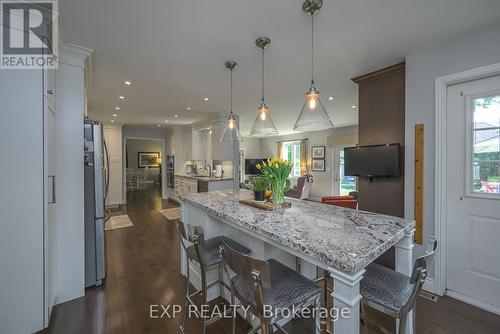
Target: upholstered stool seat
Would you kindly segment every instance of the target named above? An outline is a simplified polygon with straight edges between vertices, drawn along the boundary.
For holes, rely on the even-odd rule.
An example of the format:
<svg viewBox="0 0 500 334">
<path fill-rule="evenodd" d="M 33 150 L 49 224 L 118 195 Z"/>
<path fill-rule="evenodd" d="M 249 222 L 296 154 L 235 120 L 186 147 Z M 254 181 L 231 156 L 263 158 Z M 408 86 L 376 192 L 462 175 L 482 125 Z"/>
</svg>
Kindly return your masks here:
<svg viewBox="0 0 500 334">
<path fill-rule="evenodd" d="M 253 328 L 249 333 L 256 333 L 260 328 L 261 334 L 271 334 L 275 327 L 282 332 L 287 333 L 277 322 L 283 315 L 283 310 L 295 310 L 300 312 L 301 309 L 311 306 L 315 309 L 319 308 L 321 289 L 317 284 L 277 261 L 273 259 L 267 261 L 255 259 L 238 252 L 226 243 L 222 247 L 222 252 L 224 259 L 224 267 L 226 275 L 231 284 L 232 299 L 231 304 L 235 303 L 234 296 L 238 299 L 243 306 L 248 307 L 251 313 L 260 319 L 260 327 Z M 315 312 L 316 319 L 315 333 L 320 334 L 320 325 L 319 312 Z M 233 334 L 235 333 L 235 318 L 233 318 Z M 236 274 L 231 277 L 231 273 Z"/>
<path fill-rule="evenodd" d="M 294 305 L 301 305 L 319 294 L 322 291 L 320 286 L 277 261 L 273 259 L 268 259 L 271 283 L 271 289 L 262 288 L 262 292 L 264 305 L 268 305 L 272 307 L 274 314 L 277 309 L 291 308 Z M 254 292 L 250 282 L 237 275 L 232 278 L 234 286 L 238 293 L 253 307 L 257 307 L 254 296 Z"/>
<path fill-rule="evenodd" d="M 224 236 L 212 238 L 204 241 L 202 255 L 203 259 L 202 263 L 206 266 L 210 266 L 222 264 L 223 260 L 220 254 L 220 247 L 225 243 L 231 247 L 239 252 L 244 254 L 248 254 L 251 252 L 248 248 L 233 240 Z M 192 260 L 200 263 L 196 251 L 195 245 L 192 245 L 187 248 L 187 256 Z"/>
<path fill-rule="evenodd" d="M 377 326 L 379 332 L 386 332 L 381 325 L 377 323 L 374 319 L 369 319 L 364 311 L 364 305 L 372 307 L 395 318 L 396 322 L 397 333 L 402 334 L 407 333 L 407 321 L 409 314 L 415 310 L 417 297 L 421 290 L 427 276 L 427 263 L 435 254 L 438 248 L 437 241 L 431 241 L 432 248 L 427 254 L 416 259 L 413 268 L 411 277 L 377 264 L 373 263 L 366 267 L 366 271 L 360 284 L 360 293 L 363 297 L 361 301 L 362 317 L 363 321 L 367 324 Z M 415 326 L 415 319 L 412 325 Z"/>
<path fill-rule="evenodd" d="M 215 286 L 219 286 L 219 290 L 222 294 L 224 289 L 231 290 L 222 277 L 223 259 L 220 254 L 220 250 L 223 245 L 229 244 L 243 254 L 249 254 L 251 250 L 231 239 L 224 236 L 216 237 L 205 240 L 204 236 L 203 227 L 189 224 L 185 224 L 180 220 L 177 226 L 181 244 L 186 254 L 186 285 L 185 312 L 183 312 L 183 318 L 181 328 L 181 333 L 185 333 L 185 327 L 186 311 L 189 305 L 195 305 L 193 297 L 197 296 L 201 296 L 203 306 L 208 304 L 207 294 L 209 289 Z M 190 291 L 190 261 L 199 264 L 201 283 L 201 289 L 193 292 Z M 205 334 L 207 326 L 218 320 L 218 316 L 210 319 L 203 318 L 202 325 L 201 334 Z M 208 282 L 207 272 L 218 270 L 218 276 L 216 280 L 212 282 Z M 198 316 L 201 317 L 201 313 L 197 312 Z"/>
<path fill-rule="evenodd" d="M 400 312 L 404 305 L 408 302 L 415 287 L 415 284 L 410 284 L 410 277 L 404 275 L 388 268 L 372 262 L 366 269 L 366 272 L 360 285 L 360 292 L 363 297 L 378 304 L 388 308 L 396 312 Z"/>
</svg>

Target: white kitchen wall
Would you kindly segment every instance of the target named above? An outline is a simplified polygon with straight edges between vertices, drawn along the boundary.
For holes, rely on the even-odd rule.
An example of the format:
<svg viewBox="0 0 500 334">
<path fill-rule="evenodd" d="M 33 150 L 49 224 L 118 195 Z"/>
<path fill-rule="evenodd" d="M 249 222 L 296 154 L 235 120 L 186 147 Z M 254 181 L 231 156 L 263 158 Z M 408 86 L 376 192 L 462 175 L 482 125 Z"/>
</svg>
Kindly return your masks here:
<svg viewBox="0 0 500 334">
<path fill-rule="evenodd" d="M 264 156 L 262 156 L 261 139 L 259 138 L 253 138 L 245 137 L 240 143 L 240 149 L 245 149 L 246 157 L 248 159 L 255 159 L 264 158 Z"/>
<path fill-rule="evenodd" d="M 500 62 L 500 24 L 439 45 L 428 49 L 410 53 L 406 58 L 406 95 L 405 138 L 406 145 L 405 154 L 406 163 L 405 172 L 405 218 L 414 218 L 414 164 L 410 162 L 414 160 L 414 125 L 421 123 L 425 125 L 424 152 L 424 238 L 429 238 L 434 232 L 435 170 L 434 166 L 435 142 L 435 78 Z M 423 253 L 423 247 L 417 245 L 415 249 L 418 254 Z M 432 271 L 429 276 L 434 277 Z"/>
<path fill-rule="evenodd" d="M 308 165 L 310 165 L 311 146 L 326 146 L 325 155 L 325 172 L 314 172 L 310 171 L 314 178 L 314 182 L 311 191 L 311 199 L 318 201 L 324 196 L 331 195 L 333 187 L 333 173 L 332 169 L 333 159 L 333 145 L 353 145 L 357 143 L 357 125 L 351 127 L 335 128 L 330 130 L 302 133 L 284 136 L 266 138 L 260 139 L 260 157 L 271 157 L 277 155 L 277 141 L 286 141 L 307 138 L 308 142 L 307 154 L 308 158 Z"/>
</svg>

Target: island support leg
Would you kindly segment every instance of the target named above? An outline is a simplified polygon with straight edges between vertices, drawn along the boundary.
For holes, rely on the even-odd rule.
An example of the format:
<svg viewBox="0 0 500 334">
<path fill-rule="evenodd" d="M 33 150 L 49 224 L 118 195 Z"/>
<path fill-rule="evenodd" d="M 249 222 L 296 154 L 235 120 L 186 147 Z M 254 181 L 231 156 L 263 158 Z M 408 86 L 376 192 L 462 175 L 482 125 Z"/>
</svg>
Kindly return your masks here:
<svg viewBox="0 0 500 334">
<path fill-rule="evenodd" d="M 414 234 L 415 230 L 414 229 L 405 233 L 404 237 L 395 245 L 396 254 L 395 255 L 395 260 L 396 271 L 404 274 L 407 276 L 411 277 L 413 268 L 413 260 Z M 409 334 L 413 334 L 414 325 L 415 317 L 415 312 L 411 311 L 408 315 L 406 322 L 406 332 Z"/>
<path fill-rule="evenodd" d="M 336 314 L 337 319 L 333 319 L 333 333 L 350 334 L 359 334 L 360 330 L 360 302 L 361 298 L 359 285 L 365 271 L 364 269 L 356 273 L 348 274 L 331 268 L 327 270 L 333 278 L 334 282 L 334 292 L 332 293 L 333 301 L 333 306 L 336 310 Z"/>
</svg>

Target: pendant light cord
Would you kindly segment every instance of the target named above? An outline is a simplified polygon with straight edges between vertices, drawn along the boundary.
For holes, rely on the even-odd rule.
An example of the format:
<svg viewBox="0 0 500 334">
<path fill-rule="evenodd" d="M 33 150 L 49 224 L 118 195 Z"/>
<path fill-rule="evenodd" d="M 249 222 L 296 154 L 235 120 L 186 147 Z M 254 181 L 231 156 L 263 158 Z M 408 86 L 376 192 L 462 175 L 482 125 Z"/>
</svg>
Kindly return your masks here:
<svg viewBox="0 0 500 334">
<path fill-rule="evenodd" d="M 262 48 L 261 65 L 261 79 L 262 97 L 262 102 L 264 102 L 264 48 Z"/>
<path fill-rule="evenodd" d="M 233 69 L 231 69 L 230 72 L 230 112 L 232 115 L 233 111 Z"/>
<path fill-rule="evenodd" d="M 311 32 L 311 82 L 314 86 L 314 13 L 312 13 L 311 16 L 311 27 L 312 25 Z"/>
</svg>

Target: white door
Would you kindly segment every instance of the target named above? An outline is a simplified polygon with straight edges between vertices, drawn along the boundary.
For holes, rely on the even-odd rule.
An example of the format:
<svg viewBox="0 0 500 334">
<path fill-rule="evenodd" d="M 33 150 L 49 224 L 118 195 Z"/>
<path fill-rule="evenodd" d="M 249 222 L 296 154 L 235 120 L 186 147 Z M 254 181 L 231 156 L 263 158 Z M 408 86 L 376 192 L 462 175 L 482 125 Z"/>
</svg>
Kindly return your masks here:
<svg viewBox="0 0 500 334">
<path fill-rule="evenodd" d="M 45 269 L 45 311 L 44 315 L 45 325 L 48 326 L 51 312 L 55 303 L 56 293 L 56 263 L 57 259 L 56 246 L 56 197 L 55 188 L 57 180 L 56 177 L 56 157 L 55 148 L 56 144 L 55 123 L 55 113 L 54 108 L 50 102 L 47 102 L 45 108 L 45 143 L 44 147 L 46 151 L 45 155 L 47 172 L 46 217 L 44 227 L 45 231 L 44 235 L 45 249 L 44 263 Z"/>
<path fill-rule="evenodd" d="M 447 186 L 448 196 L 447 200 L 446 245 L 446 282 L 447 294 L 456 298 L 494 312 L 500 313 L 500 171 L 500 158 L 499 154 L 500 138 L 500 75 L 449 87 L 447 97 Z"/>
<path fill-rule="evenodd" d="M 347 196 L 351 192 L 357 190 L 356 183 L 356 177 L 352 176 L 344 176 L 344 148 L 346 147 L 355 146 L 353 145 L 347 145 L 349 146 L 341 145 L 337 145 L 333 147 L 333 185 L 333 194 L 336 196 Z"/>
</svg>

